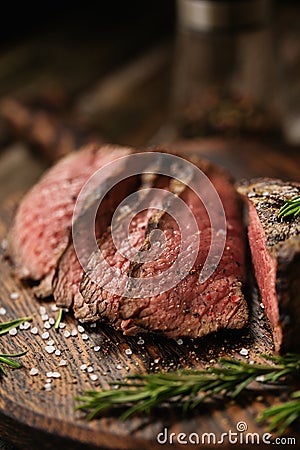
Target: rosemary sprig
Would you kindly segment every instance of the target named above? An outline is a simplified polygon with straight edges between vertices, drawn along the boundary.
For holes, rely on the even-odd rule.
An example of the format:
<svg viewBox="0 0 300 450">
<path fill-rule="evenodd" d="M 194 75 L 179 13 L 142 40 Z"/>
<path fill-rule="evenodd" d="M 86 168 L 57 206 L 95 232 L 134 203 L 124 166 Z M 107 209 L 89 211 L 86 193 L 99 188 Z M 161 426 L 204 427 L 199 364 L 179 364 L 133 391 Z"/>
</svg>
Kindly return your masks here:
<svg viewBox="0 0 300 450">
<path fill-rule="evenodd" d="M 126 405 L 128 409 L 119 417 L 123 420 L 138 412 L 148 413 L 152 408 L 167 402 L 181 402 L 185 410 L 195 408 L 207 398 L 213 398 L 218 395 L 225 397 L 235 398 L 255 380 L 272 384 L 288 376 L 296 378 L 300 376 L 300 356 L 290 354 L 285 357 L 266 357 L 275 364 L 271 365 L 251 364 L 237 360 L 219 359 L 219 365 L 205 370 L 184 370 L 171 373 L 143 374 L 129 375 L 124 383 L 114 382 L 110 384 L 121 386 L 119 390 L 113 389 L 98 391 L 93 390 L 85 392 L 85 395 L 77 398 L 80 403 L 76 408 L 89 411 L 87 418 L 91 420 L 100 415 L 103 411 Z"/>
<path fill-rule="evenodd" d="M 60 308 L 59 311 L 58 316 L 55 323 L 54 328 L 56 330 L 58 330 L 60 326 L 61 321 L 63 316 L 63 310 L 64 312 L 63 308 Z"/>
<path fill-rule="evenodd" d="M 0 335 L 3 335 L 9 332 L 9 330 L 10 330 L 17 327 L 21 324 L 27 321 L 31 321 L 33 319 L 30 317 L 24 317 L 22 318 L 16 319 L 8 322 L 0 323 Z"/>
<path fill-rule="evenodd" d="M 290 216 L 292 216 L 297 217 L 300 213 L 300 195 L 298 195 L 289 200 L 285 200 L 283 205 L 279 211 L 278 216 L 278 218 L 284 218 Z"/>
<path fill-rule="evenodd" d="M 27 352 L 28 351 L 24 351 L 16 354 L 0 354 L 0 374 L 7 375 L 7 373 L 4 367 L 3 368 L 3 364 L 5 364 L 13 368 L 15 368 L 17 369 L 22 367 L 23 366 L 19 363 L 10 359 L 11 358 L 20 357 L 26 354 Z"/>
</svg>

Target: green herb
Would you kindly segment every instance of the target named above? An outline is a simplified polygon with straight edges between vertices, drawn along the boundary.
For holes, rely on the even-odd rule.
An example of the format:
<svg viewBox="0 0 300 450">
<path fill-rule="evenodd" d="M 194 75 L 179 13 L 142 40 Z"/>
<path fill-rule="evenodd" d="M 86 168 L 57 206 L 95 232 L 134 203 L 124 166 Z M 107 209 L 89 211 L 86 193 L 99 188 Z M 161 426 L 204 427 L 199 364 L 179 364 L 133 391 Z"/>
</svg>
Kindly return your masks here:
<svg viewBox="0 0 300 450">
<path fill-rule="evenodd" d="M 286 429 L 300 418 L 300 391 L 296 391 L 290 395 L 294 399 L 278 406 L 269 407 L 265 410 L 259 415 L 258 420 L 260 422 L 268 420 L 270 422 L 269 429 L 271 431 L 276 431 L 280 434 L 283 434 Z"/>
<path fill-rule="evenodd" d="M 268 384 L 273 384 L 289 376 L 297 380 L 300 374 L 300 355 L 289 354 L 284 357 L 279 356 L 273 357 L 263 355 L 274 364 L 267 365 L 251 364 L 236 360 L 220 359 L 218 365 L 205 370 L 186 370 L 170 373 L 143 374 L 129 375 L 124 383 L 115 382 L 111 385 L 119 385 L 119 390 L 113 389 L 98 391 L 92 390 L 86 392 L 84 396 L 76 397 L 81 404 L 75 408 L 88 411 L 88 420 L 96 418 L 102 411 L 124 406 L 129 408 L 119 417 L 124 420 L 136 413 L 142 412 L 147 413 L 153 408 L 167 402 L 181 402 L 184 410 L 195 408 L 207 398 L 213 399 L 217 396 L 235 398 L 255 381 L 259 381 Z M 300 408 L 297 412 L 297 420 L 300 416 Z"/>
<path fill-rule="evenodd" d="M 7 373 L 5 369 L 2 364 L 5 364 L 13 368 L 15 368 L 17 369 L 22 367 L 23 366 L 19 363 L 10 359 L 11 358 L 20 357 L 26 354 L 28 352 L 26 351 L 23 352 L 15 354 L 0 354 L 0 374 L 7 375 Z"/>
<path fill-rule="evenodd" d="M 0 335 L 3 335 L 9 332 L 9 330 L 10 330 L 17 327 L 21 324 L 27 321 L 31 321 L 33 319 L 30 317 L 24 317 L 22 318 L 16 319 L 9 322 L 1 323 L 0 324 Z"/>
<path fill-rule="evenodd" d="M 12 360 L 11 358 L 20 357 L 26 354 L 28 352 L 24 351 L 23 352 L 15 354 L 0 354 L 0 374 L 7 375 L 7 373 L 4 367 L 3 368 L 3 364 L 5 364 L 13 368 L 20 368 L 21 364 L 17 362 Z M 33 319 L 30 317 L 25 317 L 17 319 L 8 322 L 0 323 L 0 335 L 3 335 L 7 333 L 12 329 L 17 327 L 21 324 L 27 321 L 31 321 Z"/>
<path fill-rule="evenodd" d="M 63 315 L 63 308 L 60 308 L 57 319 L 56 320 L 54 327 L 55 330 L 59 329 L 60 325 Z"/>
<path fill-rule="evenodd" d="M 278 216 L 278 218 L 282 218 L 286 217 L 291 216 L 297 217 L 300 213 L 300 196 L 298 195 L 289 200 L 285 200 L 283 205 L 279 211 Z"/>
</svg>

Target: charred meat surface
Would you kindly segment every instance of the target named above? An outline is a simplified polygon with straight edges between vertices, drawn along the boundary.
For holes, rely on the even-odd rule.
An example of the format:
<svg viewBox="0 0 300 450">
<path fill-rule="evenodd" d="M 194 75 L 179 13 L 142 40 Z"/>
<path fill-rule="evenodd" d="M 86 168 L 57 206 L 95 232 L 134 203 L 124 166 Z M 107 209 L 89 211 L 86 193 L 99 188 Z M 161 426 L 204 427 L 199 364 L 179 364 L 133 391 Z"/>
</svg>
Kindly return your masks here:
<svg viewBox="0 0 300 450">
<path fill-rule="evenodd" d="M 37 184 L 26 194 L 18 208 L 9 236 L 9 246 L 8 253 L 12 261 L 15 273 L 21 279 L 43 280 L 42 288 L 40 294 L 49 295 L 49 288 L 59 257 L 68 244 L 74 206 L 80 190 L 93 173 L 108 163 L 131 153 L 129 148 L 106 145 L 102 147 L 90 147 L 69 155 L 62 159 L 45 173 Z"/>
<path fill-rule="evenodd" d="M 198 249 L 193 267 L 181 281 L 169 290 L 154 296 L 141 295 L 141 298 L 130 298 L 130 283 L 123 287 L 123 293 L 112 293 L 107 287 L 114 282 L 113 275 L 106 273 L 103 261 L 96 251 L 90 258 L 88 267 L 81 284 L 81 295 L 75 298 L 75 316 L 86 321 L 105 320 L 122 330 L 124 334 L 131 335 L 144 332 L 157 332 L 175 338 L 179 336 L 199 337 L 223 328 L 241 328 L 245 326 L 248 316 L 247 305 L 242 292 L 242 285 L 245 275 L 244 252 L 245 252 L 244 227 L 242 222 L 240 201 L 231 180 L 223 171 L 193 155 L 188 156 L 209 177 L 220 197 L 226 214 L 227 232 L 225 247 L 221 260 L 210 278 L 203 283 L 199 282 L 199 275 L 209 251 L 211 240 L 211 230 L 209 218 L 205 206 L 194 192 L 186 185 L 179 187 L 163 177 L 158 177 L 157 184 L 165 185 L 164 189 L 177 194 L 193 212 L 201 239 L 201 244 Z M 162 231 L 165 236 L 165 245 L 161 254 L 153 260 L 137 264 L 125 258 L 126 248 L 116 249 L 109 228 L 99 241 L 99 246 L 105 260 L 122 274 L 129 274 L 132 284 L 137 277 L 147 279 L 165 272 L 176 260 L 180 246 L 180 233 L 176 221 L 165 211 L 152 211 L 148 209 L 139 214 L 131 223 L 129 230 L 129 238 L 133 247 L 139 252 L 149 248 L 149 234 L 154 229 Z M 183 255 L 182 266 L 179 270 L 183 269 L 188 252 Z M 188 237 L 193 242 L 195 235 Z M 187 219 L 186 226 L 190 227 Z"/>
<path fill-rule="evenodd" d="M 278 218 L 278 214 L 285 201 L 300 194 L 300 184 L 295 182 L 286 182 L 276 179 L 257 179 L 240 183 L 238 187 L 239 192 L 244 196 L 248 206 L 248 234 L 253 264 L 265 311 L 273 330 L 274 343 L 276 351 L 295 350 L 300 336 L 300 217 Z"/>
</svg>

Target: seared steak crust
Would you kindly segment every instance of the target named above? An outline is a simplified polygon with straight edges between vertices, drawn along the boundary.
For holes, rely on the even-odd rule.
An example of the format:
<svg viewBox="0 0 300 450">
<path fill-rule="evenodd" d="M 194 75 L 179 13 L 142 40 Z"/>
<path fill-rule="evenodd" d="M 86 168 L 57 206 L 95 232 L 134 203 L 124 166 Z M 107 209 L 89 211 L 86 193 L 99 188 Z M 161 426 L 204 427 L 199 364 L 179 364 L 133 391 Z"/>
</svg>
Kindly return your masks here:
<svg viewBox="0 0 300 450">
<path fill-rule="evenodd" d="M 300 184 L 295 182 L 286 182 L 276 179 L 256 179 L 250 181 L 246 181 L 239 184 L 238 189 L 246 200 L 249 208 L 248 231 L 250 247 L 257 280 L 265 310 L 273 329 L 275 347 L 277 351 L 297 348 L 300 333 L 300 216 L 278 219 L 278 214 L 286 199 L 290 199 L 300 194 Z"/>
</svg>

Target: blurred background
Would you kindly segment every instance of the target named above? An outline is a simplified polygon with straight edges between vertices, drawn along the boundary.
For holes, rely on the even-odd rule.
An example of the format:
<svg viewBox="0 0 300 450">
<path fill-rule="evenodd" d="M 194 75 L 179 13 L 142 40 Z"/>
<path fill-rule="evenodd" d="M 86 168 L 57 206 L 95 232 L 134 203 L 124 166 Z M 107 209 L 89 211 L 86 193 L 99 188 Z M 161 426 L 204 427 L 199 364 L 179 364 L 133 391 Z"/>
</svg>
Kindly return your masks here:
<svg viewBox="0 0 300 450">
<path fill-rule="evenodd" d="M 203 155 L 227 167 L 235 177 L 262 175 L 299 179 L 300 110 L 300 8 L 297 1 L 246 0 L 242 1 L 192 0 L 153 0 L 149 2 L 132 1 L 96 2 L 45 1 L 42 5 L 29 2 L 18 4 L 8 3 L 1 17 L 0 38 L 0 175 L 1 189 L 0 200 L 16 190 L 26 190 L 47 166 L 61 156 L 89 142 L 111 142 L 124 145 L 145 146 L 185 139 Z"/>
</svg>

